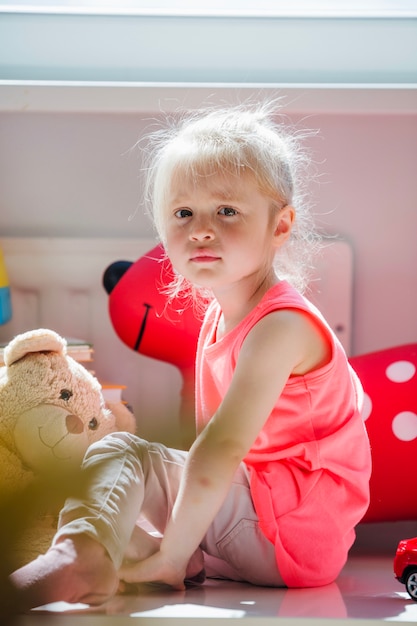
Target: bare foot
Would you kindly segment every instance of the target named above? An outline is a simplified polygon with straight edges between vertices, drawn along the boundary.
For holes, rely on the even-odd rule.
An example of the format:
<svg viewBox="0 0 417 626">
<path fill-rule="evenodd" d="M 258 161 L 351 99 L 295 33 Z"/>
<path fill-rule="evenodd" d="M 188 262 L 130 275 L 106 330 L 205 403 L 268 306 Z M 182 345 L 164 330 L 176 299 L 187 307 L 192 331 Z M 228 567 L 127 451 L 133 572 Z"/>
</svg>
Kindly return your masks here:
<svg viewBox="0 0 417 626">
<path fill-rule="evenodd" d="M 11 584 L 16 589 L 20 610 L 24 610 L 56 601 L 65 601 L 70 603 L 81 602 L 94 605 L 102 604 L 117 591 L 118 579 L 114 566 L 103 546 L 86 535 L 79 534 L 64 538 L 54 545 L 43 555 L 14 572 L 10 577 Z"/>
</svg>

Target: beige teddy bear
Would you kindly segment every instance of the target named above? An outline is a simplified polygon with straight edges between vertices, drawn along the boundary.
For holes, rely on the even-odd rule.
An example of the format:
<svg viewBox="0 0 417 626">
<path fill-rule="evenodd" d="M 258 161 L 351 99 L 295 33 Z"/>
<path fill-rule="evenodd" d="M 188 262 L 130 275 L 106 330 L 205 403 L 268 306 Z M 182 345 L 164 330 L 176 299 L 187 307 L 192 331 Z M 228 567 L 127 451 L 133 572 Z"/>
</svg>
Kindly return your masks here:
<svg viewBox="0 0 417 626">
<path fill-rule="evenodd" d="M 46 550 L 55 532 L 58 512 L 61 501 L 71 490 L 71 480 L 76 487 L 77 472 L 88 446 L 110 432 L 121 431 L 135 432 L 135 421 L 133 415 L 122 403 L 106 405 L 97 379 L 83 366 L 68 355 L 66 341 L 55 332 L 47 329 L 38 329 L 16 336 L 4 350 L 4 366 L 0 369 L 0 514 L 19 514 L 19 520 L 9 519 L 9 530 L 20 525 L 22 515 L 27 517 L 27 525 L 14 546 L 12 561 L 13 568 L 27 562 Z M 61 476 L 63 481 L 61 495 L 59 487 Z M 39 492 L 39 485 L 45 489 L 47 493 Z M 18 507 L 9 504 L 19 502 Z"/>
</svg>

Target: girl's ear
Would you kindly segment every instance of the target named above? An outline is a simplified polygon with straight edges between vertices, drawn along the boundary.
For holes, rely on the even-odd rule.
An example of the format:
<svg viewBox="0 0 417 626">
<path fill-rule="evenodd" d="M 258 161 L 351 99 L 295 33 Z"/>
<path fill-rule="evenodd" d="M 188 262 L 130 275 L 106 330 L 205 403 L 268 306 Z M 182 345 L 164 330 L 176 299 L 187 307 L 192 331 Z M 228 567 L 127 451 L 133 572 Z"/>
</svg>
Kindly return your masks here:
<svg viewBox="0 0 417 626">
<path fill-rule="evenodd" d="M 290 205 L 286 205 L 277 213 L 276 218 L 274 236 L 276 245 L 279 246 L 283 244 L 287 240 L 290 235 L 295 218 L 295 209 Z"/>
</svg>

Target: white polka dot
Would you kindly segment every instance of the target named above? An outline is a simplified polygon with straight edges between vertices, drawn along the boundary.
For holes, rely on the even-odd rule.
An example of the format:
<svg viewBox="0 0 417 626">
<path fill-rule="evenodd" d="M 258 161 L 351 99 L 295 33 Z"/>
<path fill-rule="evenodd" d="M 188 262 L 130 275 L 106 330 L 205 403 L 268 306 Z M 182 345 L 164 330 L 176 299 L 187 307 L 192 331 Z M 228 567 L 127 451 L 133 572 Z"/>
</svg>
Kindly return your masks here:
<svg viewBox="0 0 417 626">
<path fill-rule="evenodd" d="M 386 374 L 387 378 L 393 382 L 401 383 L 409 381 L 415 374 L 416 370 L 415 366 L 412 362 L 403 360 L 395 362 L 388 366 L 386 370 Z"/>
<path fill-rule="evenodd" d="M 364 393 L 363 405 L 362 409 L 362 413 L 361 413 L 363 421 L 366 421 L 369 417 L 372 411 L 372 401 L 370 397 L 367 393 Z"/>
<path fill-rule="evenodd" d="M 402 441 L 411 441 L 417 437 L 417 416 L 415 413 L 408 411 L 397 414 L 393 420 L 392 425 L 392 429 L 396 437 Z"/>
</svg>

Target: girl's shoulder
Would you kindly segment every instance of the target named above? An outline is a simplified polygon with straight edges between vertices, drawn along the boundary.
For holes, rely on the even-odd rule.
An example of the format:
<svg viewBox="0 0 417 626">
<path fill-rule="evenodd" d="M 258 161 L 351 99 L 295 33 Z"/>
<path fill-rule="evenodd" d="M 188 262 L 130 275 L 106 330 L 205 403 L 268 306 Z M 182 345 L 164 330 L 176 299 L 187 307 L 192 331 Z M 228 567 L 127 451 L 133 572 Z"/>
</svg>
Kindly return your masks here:
<svg viewBox="0 0 417 626">
<path fill-rule="evenodd" d="M 321 333 L 326 339 L 329 345 L 334 348 L 338 342 L 330 326 L 318 308 L 294 287 L 288 281 L 281 281 L 272 287 L 265 295 L 245 321 L 245 328 L 244 333 L 248 333 L 261 320 L 268 317 L 273 313 L 287 310 L 301 313 L 314 322 L 314 325 L 321 329 Z"/>
</svg>

